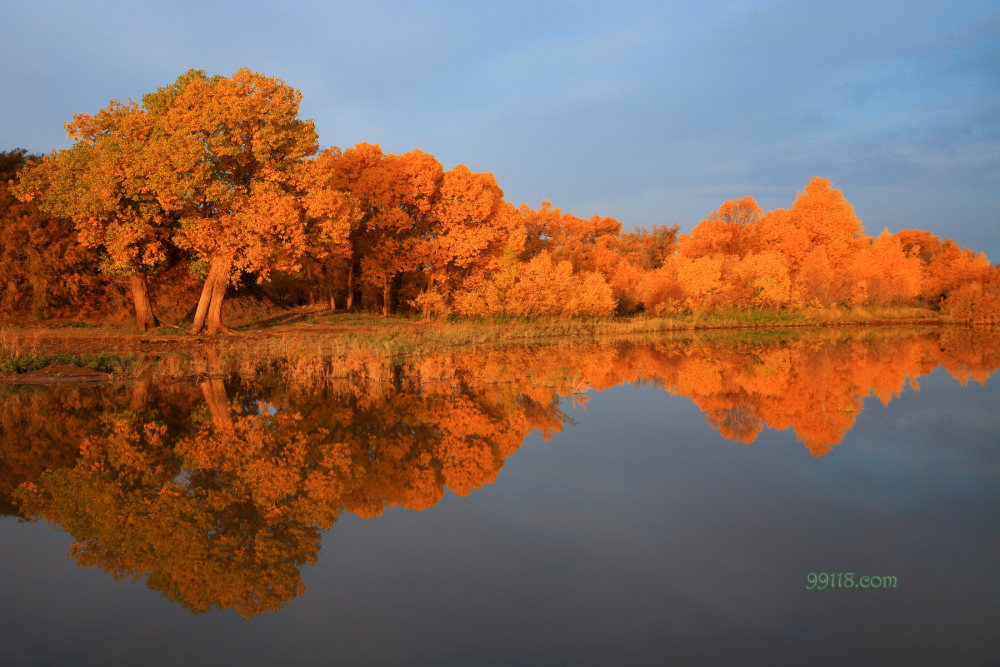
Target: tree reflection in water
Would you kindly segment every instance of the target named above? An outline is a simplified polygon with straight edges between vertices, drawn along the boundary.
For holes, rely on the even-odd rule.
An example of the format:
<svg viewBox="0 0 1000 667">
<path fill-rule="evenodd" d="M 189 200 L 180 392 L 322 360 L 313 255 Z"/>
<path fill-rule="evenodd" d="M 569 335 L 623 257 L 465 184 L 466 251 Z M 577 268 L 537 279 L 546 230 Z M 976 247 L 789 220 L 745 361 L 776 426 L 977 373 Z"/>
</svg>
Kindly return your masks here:
<svg viewBox="0 0 1000 667">
<path fill-rule="evenodd" d="M 78 388 L 18 393 L 6 397 L 0 412 L 4 509 L 27 518 L 48 520 L 74 536 L 73 555 L 81 565 L 101 567 L 116 578 L 144 577 L 148 585 L 195 612 L 231 607 L 246 617 L 278 609 L 303 591 L 300 568 L 315 561 L 320 548 L 320 531 L 330 528 L 343 511 L 372 518 L 392 504 L 420 511 L 437 503 L 447 489 L 464 496 L 495 479 L 504 462 L 533 430 L 548 438 L 568 421 L 561 401 L 586 402 L 585 392 L 640 381 L 693 400 L 722 437 L 750 444 L 765 427 L 792 430 L 813 456 L 827 455 L 853 426 L 869 395 L 887 404 L 908 386 L 918 391 L 918 378 L 943 365 L 963 385 L 969 378 L 982 383 L 1000 363 L 1000 336 L 989 329 L 942 329 L 934 331 L 788 332 L 757 334 L 756 340 L 689 336 L 648 344 L 572 345 L 465 351 L 421 359 L 297 359 L 263 363 L 256 373 L 230 378 L 206 377 L 195 383 L 156 386 L 147 381 L 101 390 Z"/>
</svg>

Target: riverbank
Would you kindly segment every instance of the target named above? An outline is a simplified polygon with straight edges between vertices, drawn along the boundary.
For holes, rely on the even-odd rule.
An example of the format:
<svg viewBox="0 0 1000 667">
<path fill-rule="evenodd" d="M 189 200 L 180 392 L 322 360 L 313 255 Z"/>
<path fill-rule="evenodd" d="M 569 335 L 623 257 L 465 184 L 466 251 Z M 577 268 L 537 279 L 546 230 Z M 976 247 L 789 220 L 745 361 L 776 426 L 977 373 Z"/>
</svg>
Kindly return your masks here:
<svg viewBox="0 0 1000 667">
<path fill-rule="evenodd" d="M 50 366 L 77 366 L 122 377 L 136 376 L 152 371 L 159 375 L 180 375 L 192 372 L 211 372 L 213 367 L 231 367 L 237 358 L 254 359 L 329 356 L 346 358 L 360 354 L 395 357 L 437 353 L 462 348 L 489 348 L 552 342 L 566 338 L 613 342 L 692 334 L 758 339 L 791 336 L 796 329 L 862 326 L 937 326 L 953 323 L 929 308 L 892 308 L 729 311 L 661 317 L 642 316 L 614 319 L 513 318 L 482 320 L 434 320 L 300 309 L 291 310 L 276 319 L 242 323 L 231 336 L 189 336 L 180 328 L 163 327 L 144 333 L 118 327 L 59 322 L 0 327 L 0 377 L 36 373 Z"/>
</svg>

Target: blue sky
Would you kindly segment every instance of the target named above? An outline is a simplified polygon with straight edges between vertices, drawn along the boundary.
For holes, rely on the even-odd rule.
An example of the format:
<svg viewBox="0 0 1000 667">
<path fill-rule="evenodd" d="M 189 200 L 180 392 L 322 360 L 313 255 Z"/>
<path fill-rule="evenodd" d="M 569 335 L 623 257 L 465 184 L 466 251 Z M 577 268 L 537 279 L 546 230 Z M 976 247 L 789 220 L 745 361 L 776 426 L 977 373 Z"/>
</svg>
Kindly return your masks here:
<svg viewBox="0 0 1000 667">
<path fill-rule="evenodd" d="M 0 44 L 0 151 L 22 146 L 36 153 L 69 146 L 61 125 L 78 112 L 94 112 L 113 99 L 137 99 L 193 67 L 226 76 L 243 67 L 281 78 L 303 92 L 302 116 L 315 119 L 321 144 L 347 147 L 368 140 L 393 153 L 419 148 L 435 155 L 448 169 L 458 163 L 495 174 L 509 201 L 537 206 L 543 198 L 580 216 L 608 215 L 630 226 L 678 222 L 686 231 L 726 200 L 752 194 L 763 208 L 788 207 L 812 175 L 827 176 L 851 201 L 869 233 L 924 228 L 1000 259 L 1000 6 L 993 2 L 846 2 L 554 3 L 146 2 L 3 2 L 4 39 Z"/>
</svg>

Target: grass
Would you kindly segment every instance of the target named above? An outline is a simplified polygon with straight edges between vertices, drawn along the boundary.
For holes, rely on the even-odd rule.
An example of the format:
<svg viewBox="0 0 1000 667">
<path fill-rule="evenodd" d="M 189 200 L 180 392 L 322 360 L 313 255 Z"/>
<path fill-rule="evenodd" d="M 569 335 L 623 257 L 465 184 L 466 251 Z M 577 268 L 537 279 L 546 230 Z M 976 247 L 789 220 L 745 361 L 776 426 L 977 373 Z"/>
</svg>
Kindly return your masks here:
<svg viewBox="0 0 1000 667">
<path fill-rule="evenodd" d="M 641 315 L 617 318 L 506 317 L 485 319 L 422 319 L 418 316 L 383 317 L 369 313 L 336 313 L 306 309 L 290 312 L 286 318 L 242 326 L 236 336 L 190 337 L 181 329 L 167 327 L 144 333 L 115 328 L 0 328 L 0 375 L 24 373 L 58 363 L 81 366 L 126 377 L 147 373 L 163 377 L 178 377 L 209 373 L 225 373 L 259 367 L 277 359 L 293 360 L 304 373 L 320 372 L 320 368 L 360 368 L 374 359 L 395 363 L 404 358 L 459 350 L 589 341 L 607 343 L 716 338 L 753 343 L 786 339 L 820 325 L 832 330 L 846 325 L 923 324 L 945 324 L 944 317 L 926 308 L 893 308 L 780 310 L 776 309 L 729 310 L 659 316 Z"/>
<path fill-rule="evenodd" d="M 0 375 L 14 375 L 38 370 L 54 365 L 71 365 L 108 373 L 119 376 L 135 376 L 144 362 L 144 355 L 136 354 L 110 354 L 105 352 L 93 353 L 60 353 L 50 354 L 34 352 L 27 352 L 0 356 Z"/>
</svg>

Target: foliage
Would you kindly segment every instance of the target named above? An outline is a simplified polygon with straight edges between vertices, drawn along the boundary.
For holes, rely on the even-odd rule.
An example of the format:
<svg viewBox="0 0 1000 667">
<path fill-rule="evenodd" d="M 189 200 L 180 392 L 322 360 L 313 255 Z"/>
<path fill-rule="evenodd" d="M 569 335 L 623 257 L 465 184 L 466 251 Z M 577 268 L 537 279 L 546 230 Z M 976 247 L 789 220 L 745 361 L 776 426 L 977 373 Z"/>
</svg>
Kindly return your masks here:
<svg viewBox="0 0 1000 667">
<path fill-rule="evenodd" d="M 488 277 L 476 277 L 468 281 L 455 298 L 455 311 L 466 316 L 491 316 L 502 315 L 525 316 L 547 314 L 570 316 L 608 316 L 613 312 L 615 305 L 611 289 L 599 273 L 591 272 L 577 277 L 568 261 L 554 263 L 547 251 L 543 251 L 523 266 L 512 253 L 508 253 L 499 260 L 495 269 Z"/>
<path fill-rule="evenodd" d="M 41 210 L 35 202 L 23 202 L 16 200 L 7 185 L 25 166 L 38 163 L 40 158 L 28 154 L 22 148 L 0 153 L 0 286 L 0 314 L 30 314 L 35 317 L 107 315 L 119 311 L 124 305 L 120 290 L 101 277 L 97 270 L 102 258 L 98 252 L 83 245 L 70 220 L 53 216 Z"/>
<path fill-rule="evenodd" d="M 956 319 L 973 324 L 1000 324 L 1000 267 L 993 266 L 981 280 L 964 284 L 952 290 L 944 300 L 942 310 Z"/>
<path fill-rule="evenodd" d="M 115 290 L 103 289 L 95 272 L 128 278 L 140 329 L 156 324 L 146 279 L 178 296 L 190 288 L 175 267 L 188 266 L 203 282 L 191 332 L 224 330 L 220 311 L 228 287 L 275 279 L 270 288 L 283 299 L 380 310 L 383 315 L 409 307 L 429 316 L 505 316 L 705 313 L 731 309 L 940 306 L 944 298 L 951 316 L 977 323 L 991 323 L 992 268 L 986 258 L 918 229 L 867 237 L 852 206 L 827 178 L 813 177 L 788 208 L 764 212 L 749 195 L 727 201 L 682 236 L 677 225 L 625 231 L 621 222 L 606 216 L 577 217 L 544 199 L 538 209 L 510 204 L 492 173 L 478 173 L 461 164 L 446 170 L 434 156 L 418 149 L 395 155 L 370 142 L 319 151 L 313 122 L 297 118 L 302 93 L 276 78 L 243 69 L 226 78 L 193 69 L 135 103 L 113 100 L 96 114 L 78 114 L 65 126 L 74 146 L 33 161 L 20 150 L 0 155 L 0 166 L 9 172 L 28 161 L 11 190 L 24 204 L 2 201 L 7 220 L 0 237 L 0 277 L 6 278 L 0 309 L 45 315 L 64 307 L 103 309 Z"/>
</svg>

